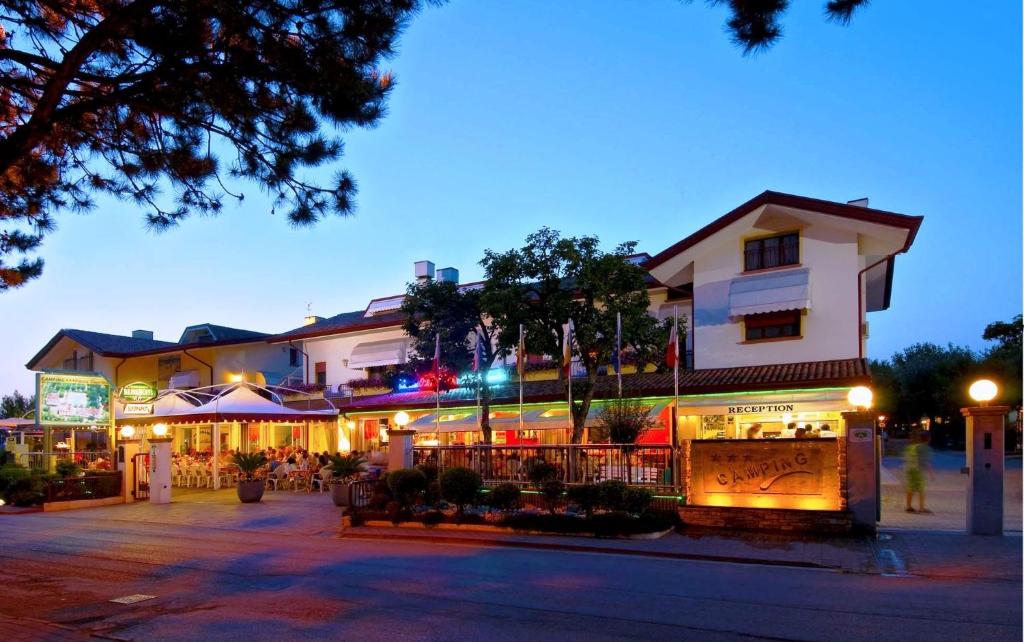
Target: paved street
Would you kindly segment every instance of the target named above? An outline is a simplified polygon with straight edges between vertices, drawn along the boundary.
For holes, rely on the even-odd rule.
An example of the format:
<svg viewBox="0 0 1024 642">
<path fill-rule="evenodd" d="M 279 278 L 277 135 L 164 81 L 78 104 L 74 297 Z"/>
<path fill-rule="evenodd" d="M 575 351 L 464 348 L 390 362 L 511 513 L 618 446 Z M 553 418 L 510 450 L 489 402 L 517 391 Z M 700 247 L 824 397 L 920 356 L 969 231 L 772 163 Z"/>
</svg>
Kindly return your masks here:
<svg viewBox="0 0 1024 642">
<path fill-rule="evenodd" d="M 339 538 L 337 514 L 325 496 L 273 495 L 263 504 L 241 506 L 226 493 L 198 495 L 170 506 L 135 505 L 62 513 L 0 516 L 4 598 L 0 603 L 0 634 L 9 639 L 71 639 L 89 633 L 120 639 L 286 640 L 331 638 L 367 640 L 734 639 L 834 640 L 839 639 L 1020 640 L 1021 632 L 1020 540 L 955 537 L 980 551 L 999 550 L 1017 560 L 1009 576 L 942 574 L 920 577 L 572 552 Z M 948 544 L 935 539 L 933 550 L 917 545 L 925 565 L 948 559 Z M 108 600 L 138 593 L 156 598 L 125 606 Z"/>
</svg>

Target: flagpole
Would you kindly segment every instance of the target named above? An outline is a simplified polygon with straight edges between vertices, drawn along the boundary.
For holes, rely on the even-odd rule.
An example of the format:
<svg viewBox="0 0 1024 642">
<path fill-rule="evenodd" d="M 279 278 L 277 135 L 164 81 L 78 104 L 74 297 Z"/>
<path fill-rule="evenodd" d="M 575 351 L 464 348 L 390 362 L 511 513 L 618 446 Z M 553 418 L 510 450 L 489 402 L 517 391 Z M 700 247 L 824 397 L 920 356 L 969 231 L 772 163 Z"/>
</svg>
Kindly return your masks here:
<svg viewBox="0 0 1024 642">
<path fill-rule="evenodd" d="M 524 340 L 524 333 L 523 324 L 519 324 L 519 342 L 517 348 L 517 369 L 519 381 L 519 427 L 517 431 L 517 442 L 519 453 L 519 465 L 520 469 L 516 471 L 518 473 L 521 468 L 524 464 L 523 459 L 523 444 L 524 420 L 523 410 L 524 390 L 524 377 L 526 364 L 525 362 L 526 356 Z"/>
<path fill-rule="evenodd" d="M 564 349 L 567 363 L 567 379 L 569 419 L 570 442 L 575 432 L 573 403 L 572 396 L 572 329 L 572 322 L 570 317 L 565 337 L 566 344 Z"/>
<path fill-rule="evenodd" d="M 621 341 L 621 312 L 617 312 L 616 327 L 616 365 L 615 363 L 617 377 L 618 393 L 620 399 L 622 396 L 622 364 Z"/>
<path fill-rule="evenodd" d="M 440 444 L 440 432 L 439 428 L 440 420 L 440 389 L 441 385 L 440 370 L 440 337 L 438 332 L 435 336 L 435 397 L 436 401 L 435 424 L 435 437 L 439 448 Z"/>
<path fill-rule="evenodd" d="M 679 321 L 678 314 L 678 305 L 675 305 L 673 312 L 674 316 L 673 329 L 676 337 L 674 347 L 675 356 L 673 368 L 674 391 L 673 414 L 671 424 L 671 441 L 673 450 L 677 443 L 678 404 L 679 400 L 679 342 L 680 336 L 678 326 Z"/>
</svg>

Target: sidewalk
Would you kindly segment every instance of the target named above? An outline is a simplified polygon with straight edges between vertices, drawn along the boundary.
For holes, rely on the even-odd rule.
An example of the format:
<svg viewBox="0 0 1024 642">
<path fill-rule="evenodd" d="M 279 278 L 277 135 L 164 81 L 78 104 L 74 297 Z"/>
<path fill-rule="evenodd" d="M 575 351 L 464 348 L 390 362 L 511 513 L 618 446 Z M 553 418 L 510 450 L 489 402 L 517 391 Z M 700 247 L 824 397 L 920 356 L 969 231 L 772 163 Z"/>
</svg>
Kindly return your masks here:
<svg viewBox="0 0 1024 642">
<path fill-rule="evenodd" d="M 0 614 L 0 638 L 6 642 L 65 642 L 89 640 L 98 639 L 87 633 L 72 630 L 58 625 L 36 620 L 15 618 Z"/>
<path fill-rule="evenodd" d="M 883 574 L 953 579 L 983 579 L 1021 582 L 1021 536 L 984 537 L 955 533 L 937 533 L 904 531 L 882 532 L 876 537 L 821 538 L 745 533 L 732 535 L 688 530 L 683 533 L 672 533 L 656 540 L 597 539 L 583 537 L 547 536 L 448 531 L 429 531 L 389 527 L 357 527 L 344 529 L 340 539 L 368 539 L 495 547 L 506 547 L 660 557 L 680 559 L 749 564 L 829 569 L 849 573 Z"/>
</svg>

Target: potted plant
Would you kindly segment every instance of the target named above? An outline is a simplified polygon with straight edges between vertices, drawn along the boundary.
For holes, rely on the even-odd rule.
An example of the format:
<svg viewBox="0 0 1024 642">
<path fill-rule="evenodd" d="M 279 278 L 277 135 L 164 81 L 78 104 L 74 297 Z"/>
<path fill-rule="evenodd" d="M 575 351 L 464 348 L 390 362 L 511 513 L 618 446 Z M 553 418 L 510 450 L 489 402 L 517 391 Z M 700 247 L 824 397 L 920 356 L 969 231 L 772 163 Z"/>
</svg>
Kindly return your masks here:
<svg viewBox="0 0 1024 642">
<path fill-rule="evenodd" d="M 240 478 L 236 490 L 239 500 L 244 503 L 252 503 L 261 501 L 265 486 L 264 480 L 255 478 L 255 473 L 267 464 L 267 458 L 263 452 L 255 453 L 235 453 L 232 458 L 233 462 L 238 468 L 240 472 Z"/>
<path fill-rule="evenodd" d="M 334 504 L 340 507 L 348 506 L 350 484 L 359 475 L 366 460 L 358 455 L 352 453 L 345 455 L 337 455 L 331 456 L 329 466 L 332 472 L 332 480 L 331 493 Z"/>
</svg>

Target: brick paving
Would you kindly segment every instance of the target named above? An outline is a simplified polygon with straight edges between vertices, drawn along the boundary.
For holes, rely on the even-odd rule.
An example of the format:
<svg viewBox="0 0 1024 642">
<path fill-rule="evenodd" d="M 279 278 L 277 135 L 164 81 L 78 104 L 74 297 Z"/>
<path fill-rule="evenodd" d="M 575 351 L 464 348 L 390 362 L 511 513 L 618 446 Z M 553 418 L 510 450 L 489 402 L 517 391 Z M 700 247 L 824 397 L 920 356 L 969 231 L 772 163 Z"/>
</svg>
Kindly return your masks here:
<svg viewBox="0 0 1024 642">
<path fill-rule="evenodd" d="M 68 629 L 54 624 L 28 619 L 16 618 L 0 614 L 0 640 L 7 642 L 66 642 L 98 639 L 88 633 Z"/>
</svg>

